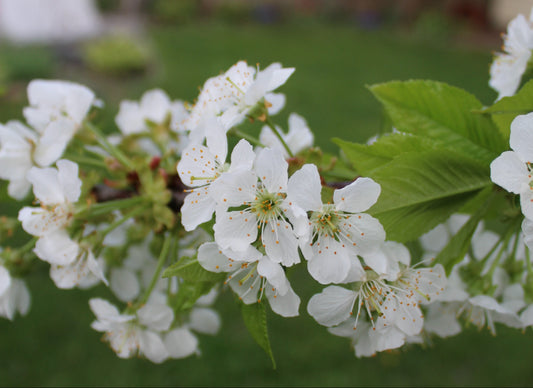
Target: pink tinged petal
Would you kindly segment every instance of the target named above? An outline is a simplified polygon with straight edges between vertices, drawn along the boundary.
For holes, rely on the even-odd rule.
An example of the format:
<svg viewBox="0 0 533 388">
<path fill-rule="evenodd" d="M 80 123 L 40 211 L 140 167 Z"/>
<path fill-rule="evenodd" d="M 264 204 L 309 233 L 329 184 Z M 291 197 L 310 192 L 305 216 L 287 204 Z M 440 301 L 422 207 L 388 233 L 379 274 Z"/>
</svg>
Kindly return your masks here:
<svg viewBox="0 0 533 388">
<path fill-rule="evenodd" d="M 193 187 L 203 186 L 212 182 L 215 178 L 217 174 L 217 163 L 223 164 L 225 160 L 219 159 L 218 155 L 213 155 L 207 147 L 200 145 L 192 145 L 183 151 L 182 156 L 177 168 L 178 174 L 185 185 Z M 205 178 L 203 179 L 193 179 L 195 178 Z"/>
<path fill-rule="evenodd" d="M 192 231 L 199 225 L 212 219 L 216 204 L 212 197 L 210 195 L 210 191 L 208 186 L 194 188 L 185 198 L 181 210 L 182 215 L 181 220 L 182 224 L 187 231 Z"/>
<path fill-rule="evenodd" d="M 270 288 L 269 289 L 267 284 L 267 288 L 265 292 L 272 310 L 277 314 L 284 317 L 294 317 L 299 315 L 299 311 L 300 299 L 290 286 L 288 290 L 284 295 L 278 294 Z"/>
<path fill-rule="evenodd" d="M 239 169 L 250 170 L 252 169 L 255 158 L 255 154 L 251 145 L 245 139 L 241 139 L 234 148 L 231 155 L 231 164 L 229 170 L 230 172 L 235 171 Z"/>
<path fill-rule="evenodd" d="M 117 126 L 124 135 L 129 135 L 144 132 L 146 129 L 146 125 L 144 121 L 143 113 L 141 112 L 140 107 L 138 103 L 134 101 L 125 100 L 120 102 L 119 111 L 115 118 L 115 122 Z"/>
<path fill-rule="evenodd" d="M 56 265 L 65 266 L 72 263 L 77 259 L 80 250 L 78 244 L 70 239 L 65 230 L 58 230 L 52 233 L 49 233 L 39 238 L 34 249 L 35 253 L 40 259 Z"/>
<path fill-rule="evenodd" d="M 290 285 L 283 269 L 280 265 L 272 261 L 266 256 L 260 259 L 258 264 L 257 269 L 258 274 L 266 278 L 269 283 L 275 288 L 278 294 L 282 295 L 286 294 L 290 287 Z"/>
<path fill-rule="evenodd" d="M 510 147 L 516 153 L 519 159 L 523 162 L 533 162 L 533 112 L 528 114 L 518 116 L 511 122 Z"/>
<path fill-rule="evenodd" d="M 217 334 L 220 328 L 221 324 L 220 318 L 218 314 L 213 309 L 207 308 L 194 308 L 191 312 L 189 326 L 194 330 L 200 333 L 205 334 L 213 335 Z"/>
<path fill-rule="evenodd" d="M 255 215 L 250 213 L 235 211 L 227 212 L 221 211 L 216 213 L 216 222 L 213 228 L 215 233 L 215 240 L 222 249 L 231 249 L 237 251 L 243 251 L 247 249 L 250 244 L 254 242 L 257 238 L 258 229 L 257 228 L 257 220 Z"/>
<path fill-rule="evenodd" d="M 525 190 L 527 191 L 522 192 L 520 196 L 520 201 L 522 213 L 524 214 L 526 218 L 533 219 L 533 188 L 529 188 Z"/>
<path fill-rule="evenodd" d="M 57 177 L 63 193 L 68 201 L 72 203 L 76 202 L 78 200 L 81 193 L 81 187 L 82 183 L 78 176 L 78 165 L 75 163 L 68 160 L 63 159 L 56 162 L 58 173 Z"/>
<path fill-rule="evenodd" d="M 62 118 L 51 122 L 51 123 L 46 126 L 35 148 L 33 157 L 37 164 L 44 167 L 52 164 L 63 155 L 65 149 L 73 137 L 77 129 L 76 124 L 71 120 L 67 118 Z"/>
<path fill-rule="evenodd" d="M 519 158 L 516 152 L 510 151 L 505 151 L 490 164 L 491 172 L 491 179 L 492 181 L 506 190 L 515 194 L 520 194 L 523 190 L 523 189 L 529 185 L 530 178 L 528 178 L 529 173 L 525 163 Z"/>
<path fill-rule="evenodd" d="M 385 231 L 379 220 L 365 213 L 355 214 L 350 216 L 341 224 L 340 228 L 343 234 L 341 240 L 346 241 L 347 245 L 359 254 L 364 255 L 368 253 L 375 252 L 382 245 L 385 240 Z"/>
<path fill-rule="evenodd" d="M 267 148 L 260 151 L 257 157 L 255 165 L 255 170 L 257 175 L 262 182 L 267 191 L 271 193 L 286 192 L 287 190 L 288 174 L 288 164 L 280 151 L 276 149 L 271 149 Z"/>
<path fill-rule="evenodd" d="M 198 340 L 188 329 L 184 328 L 179 328 L 171 331 L 165 336 L 164 343 L 167 350 L 171 358 L 175 358 L 178 359 L 187 357 L 197 352 L 198 350 Z"/>
<path fill-rule="evenodd" d="M 267 256 L 273 261 L 277 263 L 281 263 L 285 266 L 291 266 L 300 262 L 300 258 L 298 252 L 298 242 L 290 224 L 282 219 L 272 220 L 263 227 L 261 236 Z"/>
<path fill-rule="evenodd" d="M 0 298 L 11 286 L 11 277 L 8 270 L 4 267 L 0 265 Z"/>
<path fill-rule="evenodd" d="M 265 101 L 271 104 L 267 109 L 269 115 L 275 115 L 281 111 L 285 106 L 286 102 L 286 98 L 284 94 L 280 93 L 267 93 L 265 96 Z"/>
<path fill-rule="evenodd" d="M 124 268 L 112 268 L 110 275 L 110 287 L 112 291 L 119 300 L 123 302 L 128 302 L 134 300 L 140 293 L 140 286 L 139 281 L 137 277 L 134 272 L 128 269 Z"/>
<path fill-rule="evenodd" d="M 169 356 L 167 350 L 160 335 L 153 332 L 146 330 L 144 330 L 139 333 L 139 352 L 143 355 L 149 360 L 153 362 L 158 364 L 164 362 Z"/>
<path fill-rule="evenodd" d="M 65 197 L 62 191 L 58 178 L 58 171 L 53 168 L 42 168 L 33 167 L 28 172 L 26 178 L 33 186 L 33 191 L 35 196 L 42 204 L 49 205 L 59 204 L 65 202 Z"/>
<path fill-rule="evenodd" d="M 345 211 L 353 213 L 358 213 L 367 210 L 376 203 L 381 191 L 381 186 L 370 178 L 359 178 L 349 185 L 341 189 L 335 190 L 334 195 L 334 200 L 337 210 Z"/>
<path fill-rule="evenodd" d="M 308 270 L 312 277 L 322 284 L 339 283 L 343 281 L 347 276 L 351 267 L 350 258 L 350 252 L 338 242 L 332 239 L 327 239 L 319 239 L 320 245 L 316 244 L 313 247 L 314 257 L 308 261 Z"/>
<path fill-rule="evenodd" d="M 253 202 L 256 196 L 257 186 L 257 177 L 252 171 L 244 170 L 238 170 L 238 171 L 223 173 L 210 187 L 210 193 L 215 202 L 225 209 L 231 206 L 238 206 Z"/>
<path fill-rule="evenodd" d="M 321 325 L 329 327 L 337 325 L 346 320 L 350 317 L 356 298 L 356 292 L 337 286 L 329 286 L 322 291 L 321 293 L 313 295 L 308 304 L 307 309 L 308 313 Z"/>
<path fill-rule="evenodd" d="M 152 330 L 159 331 L 165 331 L 169 329 L 174 319 L 174 315 L 173 311 L 169 306 L 160 304 L 146 304 L 137 311 L 137 315 L 139 319 L 139 323 L 147 327 Z"/>
<path fill-rule="evenodd" d="M 321 193 L 321 188 L 322 188 L 319 174 L 316 166 L 312 164 L 306 164 L 299 170 L 294 173 L 290 178 L 288 183 L 287 200 L 290 205 L 294 205 L 299 207 L 306 211 L 316 211 L 320 210 L 322 206 Z"/>
<path fill-rule="evenodd" d="M 225 255 L 217 244 L 213 242 L 209 242 L 201 245 L 198 249 L 198 261 L 203 268 L 209 271 L 214 272 L 231 272 L 237 269 L 241 265 L 240 261 Z"/>
</svg>

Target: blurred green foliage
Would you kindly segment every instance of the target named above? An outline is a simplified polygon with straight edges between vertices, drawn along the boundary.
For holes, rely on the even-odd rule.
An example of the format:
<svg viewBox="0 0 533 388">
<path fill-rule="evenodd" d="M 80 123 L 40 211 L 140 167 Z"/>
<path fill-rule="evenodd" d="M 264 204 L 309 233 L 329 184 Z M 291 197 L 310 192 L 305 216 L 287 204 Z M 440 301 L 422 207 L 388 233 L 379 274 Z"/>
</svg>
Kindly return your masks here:
<svg viewBox="0 0 533 388">
<path fill-rule="evenodd" d="M 191 22 L 198 16 L 200 3 L 195 0 L 182 0 L 178 1 L 172 0 L 154 0 L 147 4 L 149 14 L 157 21 L 159 22 L 171 24 L 183 24 Z"/>
<path fill-rule="evenodd" d="M 106 36 L 90 42 L 86 43 L 83 48 L 83 57 L 84 61 L 89 68 L 103 73 L 122 76 L 145 71 L 150 63 L 150 58 L 146 48 L 136 40 L 125 35 L 115 35 L 111 36 Z"/>
</svg>

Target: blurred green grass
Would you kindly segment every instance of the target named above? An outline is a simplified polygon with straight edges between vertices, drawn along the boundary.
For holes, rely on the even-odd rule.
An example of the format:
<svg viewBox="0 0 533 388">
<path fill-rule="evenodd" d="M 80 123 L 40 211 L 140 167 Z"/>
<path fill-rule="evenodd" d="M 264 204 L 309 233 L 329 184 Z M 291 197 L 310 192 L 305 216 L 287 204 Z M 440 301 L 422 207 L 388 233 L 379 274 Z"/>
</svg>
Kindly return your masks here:
<svg viewBox="0 0 533 388">
<path fill-rule="evenodd" d="M 371 359 L 356 359 L 346 339 L 333 336 L 306 314 L 307 299 L 321 288 L 311 281 L 303 269 L 293 271 L 293 287 L 301 297 L 300 318 L 283 319 L 269 312 L 270 336 L 279 369 L 272 370 L 270 361 L 248 335 L 230 291 L 223 293 L 217 304 L 224 325 L 217 337 L 200 336 L 202 356 L 155 365 L 143 359 L 121 360 L 99 339 L 101 335 L 88 327 L 94 318 L 87 305 L 88 297 L 99 296 L 108 297 L 108 291 L 102 287 L 89 291 L 56 289 L 46 272 L 33 274 L 29 280 L 33 304 L 28 317 L 17 317 L 14 322 L 0 320 L 0 386 L 370 386 L 435 386 L 452 385 L 489 386 L 532 385 L 533 336 L 529 330 L 526 334 L 500 327 L 494 339 L 488 332 L 469 329 L 460 335 L 446 340 L 435 339 L 434 344 L 426 349 L 414 346 L 401 351 L 380 354 Z M 275 61 L 297 69 L 282 90 L 287 96 L 287 108 L 275 120 L 284 126 L 289 112 L 296 112 L 304 116 L 316 135 L 316 143 L 328 151 L 337 151 L 329 139 L 333 136 L 355 141 L 364 141 L 377 132 L 382 124 L 381 108 L 364 86 L 396 79 L 424 78 L 442 81 L 465 88 L 488 105 L 497 95 L 487 87 L 490 52 L 454 48 L 442 42 L 436 44 L 409 39 L 390 32 L 364 32 L 347 26 L 303 25 L 262 26 L 248 25 L 236 27 L 208 23 L 179 27 L 151 27 L 150 32 L 152 54 L 156 63 L 145 76 L 118 80 L 89 72 L 80 67 L 58 64 L 54 76 L 87 84 L 105 101 L 106 106 L 100 122 L 111 125 L 121 98 L 138 99 L 148 88 L 161 87 L 172 97 L 193 101 L 205 79 L 226 69 L 238 60 L 245 59 L 251 64 L 259 63 L 264 67 Z M 17 84 L 0 103 L 0 122 L 20 117 L 25 98 L 21 84 Z M 1 211 L 14 211 L 7 203 L 0 203 Z"/>
</svg>

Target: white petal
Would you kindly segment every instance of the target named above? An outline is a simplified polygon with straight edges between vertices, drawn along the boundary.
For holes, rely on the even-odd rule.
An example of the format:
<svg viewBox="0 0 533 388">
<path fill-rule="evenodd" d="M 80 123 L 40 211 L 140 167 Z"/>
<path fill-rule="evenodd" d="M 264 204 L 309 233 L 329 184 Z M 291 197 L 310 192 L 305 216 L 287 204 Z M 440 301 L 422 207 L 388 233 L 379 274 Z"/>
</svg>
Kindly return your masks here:
<svg viewBox="0 0 533 388">
<path fill-rule="evenodd" d="M 150 331 L 145 330 L 140 333 L 139 338 L 139 349 L 141 354 L 151 361 L 155 363 L 160 363 L 169 357 L 169 355 L 163 342 L 160 335 Z"/>
<path fill-rule="evenodd" d="M 370 178 L 358 178 L 352 183 L 341 189 L 335 190 L 334 195 L 334 202 L 338 210 L 346 211 L 354 213 L 362 212 L 370 208 L 374 204 L 376 203 L 381 191 L 381 186 Z"/>
<path fill-rule="evenodd" d="M 53 168 L 44 168 L 44 169 L 33 167 L 28 172 L 26 177 L 28 181 L 32 183 L 34 195 L 42 204 L 51 205 L 65 202 L 65 197 L 62 191 L 58 178 L 58 171 Z"/>
<path fill-rule="evenodd" d="M 81 193 L 81 189 L 82 183 L 78 176 L 78 165 L 75 163 L 68 160 L 63 159 L 56 162 L 58 173 L 57 177 L 63 193 L 67 200 L 73 203 L 77 201 Z"/>
<path fill-rule="evenodd" d="M 314 256 L 308 262 L 308 270 L 313 278 L 322 284 L 335 283 L 340 283 L 348 276 L 351 266 L 348 249 L 342 247 L 342 245 L 333 239 L 319 239 L 320 245 L 319 247 L 316 243 L 313 247 Z"/>
<path fill-rule="evenodd" d="M 346 240 L 349 246 L 355 249 L 359 254 L 363 255 L 377 250 L 385 240 L 385 232 L 383 227 L 377 219 L 365 213 L 350 215 L 341 226 L 344 235 L 342 240 Z"/>
<path fill-rule="evenodd" d="M 329 286 L 322 291 L 321 293 L 313 295 L 308 304 L 307 309 L 308 313 L 320 324 L 328 327 L 337 325 L 342 322 L 348 319 L 355 303 L 356 293 L 350 290 L 337 286 Z"/>
<path fill-rule="evenodd" d="M 216 222 L 213 228 L 215 233 L 215 241 L 224 249 L 231 249 L 237 251 L 242 251 L 246 250 L 248 246 L 256 240 L 258 231 L 257 226 L 257 220 L 254 214 L 236 211 L 226 212 L 222 211 L 216 212 Z"/>
<path fill-rule="evenodd" d="M 219 331 L 221 324 L 219 315 L 212 309 L 206 308 L 195 308 L 191 311 L 190 318 L 190 327 L 196 331 L 200 333 L 205 334 L 215 335 Z"/>
<path fill-rule="evenodd" d="M 44 167 L 52 164 L 63 155 L 64 151 L 77 129 L 76 123 L 67 118 L 63 118 L 51 122 L 44 130 L 38 142 L 34 151 L 34 159 L 37 164 Z"/>
<path fill-rule="evenodd" d="M 510 145 L 522 162 L 533 162 L 533 112 L 525 115 L 519 115 L 513 120 L 511 124 Z"/>
<path fill-rule="evenodd" d="M 118 299 L 123 302 L 128 302 L 133 300 L 139 295 L 140 291 L 140 286 L 139 281 L 136 275 L 131 270 L 124 268 L 112 268 L 110 275 L 110 287 L 113 292 Z"/>
<path fill-rule="evenodd" d="M 170 109 L 171 102 L 168 96 L 163 90 L 159 89 L 154 89 L 148 91 L 144 93 L 140 102 L 140 106 L 143 113 L 146 118 L 156 123 L 162 123 L 165 119 Z"/>
<path fill-rule="evenodd" d="M 280 263 L 287 267 L 291 266 L 300 262 L 300 258 L 298 252 L 298 242 L 290 224 L 282 219 L 272 220 L 265 225 L 262 230 L 262 239 L 267 256 L 275 262 Z"/>
<path fill-rule="evenodd" d="M 241 139 L 234 148 L 231 155 L 231 165 L 229 170 L 230 172 L 235 171 L 239 169 L 250 170 L 252 169 L 255 158 L 255 154 L 251 145 L 245 139 Z"/>
<path fill-rule="evenodd" d="M 520 159 L 516 153 L 512 151 L 505 151 L 490 164 L 491 172 L 491 180 L 508 191 L 516 194 L 520 194 L 524 186 L 529 183 L 528 176 L 528 171 L 524 162 L 520 160 Z"/>
<path fill-rule="evenodd" d="M 288 164 L 279 150 L 275 149 L 267 149 L 269 148 L 261 150 L 256 159 L 255 168 L 256 174 L 261 180 L 267 191 L 271 193 L 286 192 L 288 179 Z"/>
<path fill-rule="evenodd" d="M 140 109 L 140 107 L 138 103 L 134 101 L 125 100 L 120 102 L 119 108 L 119 112 L 115 118 L 115 122 L 120 131 L 125 135 L 129 135 L 142 132 L 146 130 L 146 125 L 144 121 L 143 113 Z"/>
<path fill-rule="evenodd" d="M 49 233 L 52 233 L 59 229 L 63 228 L 65 225 L 65 220 L 60 217 L 57 217 L 54 213 L 42 208 L 24 207 L 19 212 L 18 218 L 22 223 L 23 229 L 28 233 L 35 236 L 43 236 Z"/>
<path fill-rule="evenodd" d="M 62 266 L 68 265 L 72 263 L 77 259 L 79 252 L 79 245 L 75 242 L 71 240 L 65 230 L 61 229 L 51 233 L 49 233 L 39 238 L 34 249 L 35 254 L 41 259 L 50 263 Z"/>
<path fill-rule="evenodd" d="M 283 269 L 280 265 L 272 261 L 268 257 L 264 257 L 260 259 L 257 267 L 257 271 L 261 276 L 265 277 L 270 284 L 276 289 L 279 294 L 283 295 L 287 292 L 290 287 L 290 285 Z"/>
<path fill-rule="evenodd" d="M 267 110 L 269 115 L 275 115 L 281 111 L 285 106 L 286 102 L 286 98 L 284 94 L 280 93 L 267 93 L 265 96 L 265 102 L 267 102 L 271 104 L 271 105 Z"/>
<path fill-rule="evenodd" d="M 290 286 L 288 290 L 284 295 L 277 294 L 269 288 L 265 291 L 272 310 L 277 314 L 284 317 L 294 317 L 299 315 L 299 311 L 300 299 Z"/>
<path fill-rule="evenodd" d="M 8 270 L 4 267 L 0 265 L 0 298 L 11 286 L 11 277 Z"/>
<path fill-rule="evenodd" d="M 170 356 L 177 359 L 187 357 L 197 352 L 198 346 L 198 340 L 188 329 L 184 328 L 179 328 L 171 331 L 166 335 L 164 340 L 165 346 Z"/>
<path fill-rule="evenodd" d="M 201 245 L 198 249 L 198 261 L 203 268 L 209 271 L 214 272 L 230 272 L 238 268 L 240 262 L 234 258 L 229 257 L 224 254 L 221 249 L 216 243 L 212 242 L 208 242 Z"/>
<path fill-rule="evenodd" d="M 226 159 L 228 148 L 226 133 L 226 131 L 217 119 L 215 118 L 205 123 L 206 127 L 206 143 L 208 148 L 212 155 L 216 155 L 218 160 L 223 163 Z"/>
<path fill-rule="evenodd" d="M 222 207 L 239 206 L 253 201 L 256 195 L 257 177 L 252 171 L 244 170 L 236 170 L 238 171 L 228 172 L 223 174 L 214 182 L 210 185 L 210 194 L 215 201 Z"/>
<path fill-rule="evenodd" d="M 181 212 L 181 220 L 182 224 L 187 231 L 195 230 L 199 225 L 212 219 L 216 204 L 214 200 L 210 195 L 209 185 L 202 187 L 198 187 L 194 189 L 185 197 L 184 202 L 180 210 Z"/>
<path fill-rule="evenodd" d="M 217 165 L 225 163 L 218 155 L 213 155 L 208 148 L 200 145 L 191 145 L 183 152 L 182 157 L 178 165 L 177 170 L 182 181 L 186 185 L 192 187 L 203 186 L 210 183 L 214 180 L 217 173 Z M 194 179 L 196 178 L 203 178 L 201 179 Z"/>
<path fill-rule="evenodd" d="M 321 191 L 322 185 L 321 187 L 320 177 L 316 166 L 312 164 L 306 164 L 299 170 L 294 173 L 290 178 L 288 184 L 288 193 L 287 200 L 307 211 L 317 211 L 322 208 Z"/>
<path fill-rule="evenodd" d="M 174 319 L 174 314 L 172 309 L 166 305 L 154 304 L 146 304 L 137 311 L 137 315 L 141 324 L 146 326 L 150 329 L 157 331 L 164 331 L 168 330 L 170 326 Z"/>
</svg>

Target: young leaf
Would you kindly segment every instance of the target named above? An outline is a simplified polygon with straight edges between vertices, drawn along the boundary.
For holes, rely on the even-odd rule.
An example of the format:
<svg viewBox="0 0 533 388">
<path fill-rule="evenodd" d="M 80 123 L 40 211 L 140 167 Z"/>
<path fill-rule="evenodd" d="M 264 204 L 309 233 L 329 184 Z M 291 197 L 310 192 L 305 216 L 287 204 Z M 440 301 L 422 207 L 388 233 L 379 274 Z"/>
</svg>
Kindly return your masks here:
<svg viewBox="0 0 533 388">
<path fill-rule="evenodd" d="M 175 263 L 170 266 L 163 272 L 162 277 L 165 278 L 175 276 L 177 276 L 185 280 L 195 282 L 216 282 L 224 280 L 226 275 L 223 273 L 216 273 L 205 270 L 198 262 L 197 257 L 182 257 Z"/>
<path fill-rule="evenodd" d="M 241 310 L 244 322 L 249 332 L 256 342 L 267 354 L 271 359 L 274 369 L 276 369 L 276 364 L 269 340 L 267 326 L 265 305 L 262 303 L 255 303 L 247 305 L 242 302 Z"/>
<path fill-rule="evenodd" d="M 359 174 L 363 176 L 370 176 L 375 171 L 391 161 L 401 154 L 411 152 L 423 152 L 433 148 L 434 144 L 430 139 L 408 134 L 392 133 L 392 134 L 381 136 L 374 143 L 369 145 L 349 142 L 338 138 L 332 139 L 336 144 L 340 146 L 346 157 L 352 164 Z"/>
<path fill-rule="evenodd" d="M 385 228 L 388 238 L 394 240 L 402 242 L 413 240 L 445 220 L 460 208 L 480 190 L 491 185 L 489 168 L 474 160 L 448 150 L 434 150 L 414 154 L 409 153 L 401 155 L 375 172 L 370 176 L 381 185 L 381 194 L 377 203 L 368 212 L 378 218 Z"/>
<path fill-rule="evenodd" d="M 393 82 L 374 85 L 369 88 L 377 99 L 383 103 L 395 127 L 400 131 L 431 138 L 440 146 L 450 149 L 488 164 L 503 151 L 508 148 L 507 144 L 504 138 L 489 118 L 472 112 L 482 110 L 482 104 L 474 96 L 463 90 L 446 84 L 432 81 L 415 80 L 403 82 Z"/>
<path fill-rule="evenodd" d="M 533 80 L 529 80 L 514 96 L 504 97 L 488 108 L 481 112 L 490 114 L 493 120 L 506 139 L 508 139 L 510 134 L 510 124 L 517 115 L 525 114 L 533 112 Z"/>
</svg>

